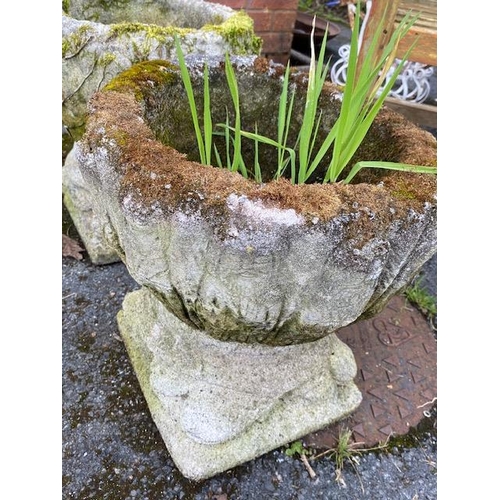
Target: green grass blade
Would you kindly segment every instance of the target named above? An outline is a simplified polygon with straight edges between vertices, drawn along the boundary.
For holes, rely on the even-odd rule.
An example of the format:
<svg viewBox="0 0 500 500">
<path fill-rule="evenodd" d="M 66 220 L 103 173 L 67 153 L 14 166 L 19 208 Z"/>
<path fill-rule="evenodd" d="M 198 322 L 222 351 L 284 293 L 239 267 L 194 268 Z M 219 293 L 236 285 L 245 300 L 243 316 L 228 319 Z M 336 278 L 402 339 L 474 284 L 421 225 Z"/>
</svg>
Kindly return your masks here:
<svg viewBox="0 0 500 500">
<path fill-rule="evenodd" d="M 286 143 L 288 139 L 288 135 L 290 128 L 291 118 L 294 105 L 296 93 L 294 89 L 291 94 L 286 120 L 285 134 L 284 135 L 282 144 Z"/>
<path fill-rule="evenodd" d="M 180 72 L 181 70 L 181 76 L 187 95 L 192 118 L 192 120 L 195 131 L 199 151 L 200 161 L 203 164 L 207 164 L 206 159 L 204 143 L 199 125 L 198 117 L 194 95 L 190 78 L 178 37 L 176 35 L 174 39 L 176 51 L 179 62 Z"/>
<path fill-rule="evenodd" d="M 324 59 L 326 48 L 327 35 L 328 31 L 326 30 L 323 38 L 317 63 L 315 59 L 314 38 L 315 21 L 314 19 L 311 34 L 311 59 L 309 71 L 309 78 L 306 96 L 306 102 L 303 115 L 303 120 L 299 134 L 299 161 L 298 182 L 302 183 L 306 181 L 309 163 L 315 146 L 316 137 L 315 133 L 318 129 L 318 125 L 316 121 L 316 116 L 319 100 L 328 72 L 328 67 L 324 65 Z"/>
<path fill-rule="evenodd" d="M 318 59 L 318 67 L 323 69 L 317 74 L 316 89 L 316 93 L 314 97 L 315 101 L 314 119 L 316 119 L 317 108 L 321 94 L 328 72 L 328 64 L 324 65 L 324 59 L 326 47 L 328 27 L 327 27 L 323 38 Z M 322 116 L 322 110 L 321 110 L 314 126 L 314 132 L 310 139 L 307 161 L 308 168 L 306 170 L 304 181 L 305 182 L 312 172 L 310 167 L 312 155 L 315 147 Z"/>
<path fill-rule="evenodd" d="M 218 167 L 220 168 L 224 168 L 223 167 L 222 161 L 217 147 L 214 143 L 213 148 L 214 146 L 214 153 Z"/>
<path fill-rule="evenodd" d="M 231 161 L 230 149 L 231 143 L 229 125 L 229 113 L 227 107 L 226 108 L 226 127 L 224 131 L 225 138 L 226 154 L 226 167 L 230 170 L 231 170 L 232 160 Z"/>
<path fill-rule="evenodd" d="M 353 95 L 356 76 L 356 66 L 358 49 L 360 24 L 359 15 L 356 16 L 352 32 L 346 79 L 346 83 L 343 94 L 340 114 L 338 120 L 338 128 L 336 138 L 333 144 L 332 158 L 325 176 L 325 181 L 330 182 L 334 182 L 337 178 L 339 174 L 339 170 L 338 163 L 341 151 L 343 139 L 346 127 L 350 118 L 349 116 L 352 96 Z"/>
<path fill-rule="evenodd" d="M 233 160 L 231 167 L 232 171 L 240 170 L 242 174 L 246 177 L 248 176 L 241 153 L 241 120 L 239 102 L 239 95 L 237 82 L 233 67 L 230 61 L 229 55 L 226 51 L 225 60 L 225 69 L 227 82 L 233 102 L 235 113 L 234 141 Z"/>
<path fill-rule="evenodd" d="M 390 170 L 395 170 L 416 173 L 437 174 L 437 167 L 413 165 L 393 162 L 364 161 L 363 161 L 357 163 L 351 170 L 349 174 L 343 182 L 347 184 L 351 182 L 355 175 L 363 168 L 380 168 Z"/>
<path fill-rule="evenodd" d="M 254 177 L 256 182 L 261 183 L 262 183 L 262 179 L 261 170 L 259 162 L 259 141 L 258 139 L 254 139 Z M 258 134 L 258 127 L 256 122 L 255 124 L 255 131 L 256 137 Z"/>
<path fill-rule="evenodd" d="M 349 139 L 346 143 L 339 161 L 340 165 L 340 169 L 339 174 L 347 164 L 357 150 L 384 103 L 387 96 L 403 68 L 408 56 L 414 45 L 414 43 L 409 49 L 394 71 L 390 79 L 376 100 L 367 111 L 366 116 L 361 116 L 361 122 L 357 123 L 355 128 Z"/>
<path fill-rule="evenodd" d="M 286 143 L 286 134 L 290 122 L 288 117 L 290 113 L 287 113 L 288 93 L 288 83 L 289 81 L 290 65 L 288 61 L 286 68 L 283 81 L 283 87 L 280 96 L 278 114 L 278 134 L 277 139 L 278 143 L 282 144 Z M 284 160 L 284 149 L 278 149 L 278 169 Z"/>
<path fill-rule="evenodd" d="M 314 43 L 314 33 L 316 16 L 314 16 L 312 26 L 310 40 L 311 56 L 311 60 L 309 68 L 308 85 L 306 95 L 306 102 L 303 115 L 303 120 L 299 135 L 299 165 L 298 182 L 303 184 L 307 166 L 311 134 L 313 129 L 317 102 L 316 95 L 316 65 Z"/>
<path fill-rule="evenodd" d="M 339 125 L 338 121 L 336 121 L 333 126 L 330 130 L 315 156 L 313 161 L 310 164 L 307 177 L 308 177 L 316 170 L 320 163 L 323 159 L 330 149 L 337 136 Z"/>
<path fill-rule="evenodd" d="M 328 73 L 328 67 L 324 64 L 324 60 L 326 51 L 326 47 L 328 31 L 328 27 L 327 25 L 320 48 L 320 52 L 318 56 L 316 75 L 316 91 L 318 95 L 320 94 L 325 80 Z"/>
<path fill-rule="evenodd" d="M 246 131 L 241 130 L 240 132 L 241 136 L 264 143 L 277 148 L 284 149 L 288 152 L 290 157 L 290 161 L 292 165 L 292 169 L 296 168 L 295 167 L 295 160 L 296 154 L 293 148 L 287 147 L 281 144 L 276 141 L 265 136 Z M 236 129 L 220 122 L 217 126 L 222 127 L 228 130 L 234 131 Z"/>
<path fill-rule="evenodd" d="M 286 119 L 285 133 L 282 141 L 278 141 L 284 146 L 286 146 L 288 142 L 288 138 L 293 108 L 295 97 L 295 91 L 292 91 L 290 102 Z M 286 168 L 290 160 L 288 159 L 284 159 L 284 155 L 285 149 L 283 149 L 282 157 L 282 161 L 280 162 L 278 172 L 281 172 L 278 178 L 280 177 Z M 291 179 L 292 183 L 295 183 L 295 163 L 293 166 L 292 177 Z M 297 144 L 296 144 L 293 149 L 295 149 Z"/>
<path fill-rule="evenodd" d="M 293 151 L 293 149 L 285 146 L 272 139 L 262 135 L 250 132 L 244 130 L 240 130 L 241 136 L 267 144 L 274 147 L 284 149 L 288 151 Z M 226 129 L 228 129 L 234 132 L 235 131 L 235 127 L 230 126 L 224 123 L 218 123 L 217 126 Z"/>
<path fill-rule="evenodd" d="M 205 62 L 204 73 L 204 126 L 205 148 L 205 159 L 207 165 L 211 165 L 212 137 L 213 135 L 212 125 L 212 121 L 210 105 L 210 98 L 209 81 L 208 66 Z"/>
<path fill-rule="evenodd" d="M 304 181 L 305 183 L 310 176 L 315 169 L 316 168 L 311 168 L 311 159 L 313 151 L 314 146 L 316 142 L 322 115 L 322 110 L 320 110 L 320 113 L 316 122 L 314 132 L 312 136 L 311 144 L 308 159 L 308 163 L 309 167 L 306 170 Z M 318 154 L 316 154 L 314 162 L 318 159 Z M 322 158 L 319 158 L 320 162 Z M 320 148 L 321 150 L 321 145 Z"/>
</svg>

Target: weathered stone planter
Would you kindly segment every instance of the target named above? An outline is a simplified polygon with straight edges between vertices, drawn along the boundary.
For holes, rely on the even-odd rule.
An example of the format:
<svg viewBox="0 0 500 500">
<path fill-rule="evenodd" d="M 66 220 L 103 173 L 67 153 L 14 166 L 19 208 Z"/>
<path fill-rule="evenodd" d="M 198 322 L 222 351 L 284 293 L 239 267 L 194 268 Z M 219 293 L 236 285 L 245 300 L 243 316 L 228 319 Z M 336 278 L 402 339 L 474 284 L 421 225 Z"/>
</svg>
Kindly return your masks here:
<svg viewBox="0 0 500 500">
<path fill-rule="evenodd" d="M 195 53 L 203 57 L 223 55 L 226 50 L 233 54 L 258 54 L 262 41 L 254 35 L 252 19 L 242 11 L 237 12 L 225 6 L 199 0 L 122 0 L 113 2 L 90 0 L 71 0 L 63 2 L 62 31 L 62 87 L 63 99 L 62 114 L 63 124 L 70 130 L 73 137 L 79 138 L 83 130 L 88 99 L 95 91 L 99 90 L 121 71 L 140 61 L 160 58 L 175 59 L 174 34 L 178 34 L 184 53 Z"/>
<path fill-rule="evenodd" d="M 103 220 L 104 238 L 117 251 L 142 289 L 127 296 L 117 321 L 153 417 L 180 472 L 192 479 L 206 478 L 294 440 L 349 414 L 360 404 L 361 396 L 353 381 L 357 369 L 351 350 L 336 338 L 334 330 L 379 311 L 389 298 L 408 282 L 436 250 L 436 223 L 435 176 L 373 171 L 353 185 L 292 185 L 286 180 L 259 185 L 225 169 L 203 166 L 193 161 L 196 149 L 189 112 L 178 70 L 165 60 L 144 63 L 121 74 L 91 100 L 87 130 L 74 152 L 85 184 Z M 358 158 L 436 164 L 436 140 L 397 114 L 384 109 L 359 151 Z M 238 59 L 237 71 L 244 128 L 249 129 L 258 121 L 260 133 L 273 134 L 283 68 L 249 57 Z M 214 121 L 224 121 L 229 98 L 223 70 L 218 62 L 210 70 Z M 334 87 L 326 86 L 321 103 L 326 128 L 334 121 L 339 105 Z M 297 103 L 304 99 L 304 76 L 294 75 L 291 84 L 297 87 Z M 276 153 L 262 151 L 261 165 L 272 165 Z M 192 70 L 197 96 L 202 92 L 201 72 Z"/>
<path fill-rule="evenodd" d="M 174 36 L 178 35 L 184 52 L 201 58 L 216 57 L 222 58 L 226 51 L 232 54 L 258 54 L 262 41 L 254 35 L 252 19 L 242 11 L 237 12 L 225 6 L 199 0 L 162 0 L 154 2 L 143 0 L 123 0 L 119 2 L 106 2 L 91 0 L 70 0 L 66 5 L 62 18 L 62 91 L 63 95 L 62 114 L 63 125 L 68 129 L 73 140 L 79 139 L 84 131 L 88 100 L 93 93 L 101 89 L 116 75 L 133 64 L 141 61 L 160 58 L 175 59 Z M 75 167 L 73 155 L 68 153 L 63 171 L 63 186 L 64 202 L 84 243 L 89 256 L 94 264 L 106 264 L 119 261 L 119 257 L 100 235 L 102 231 L 100 214 L 94 213 L 78 171 Z M 72 144 L 72 140 L 62 149 L 69 150 Z"/>
</svg>

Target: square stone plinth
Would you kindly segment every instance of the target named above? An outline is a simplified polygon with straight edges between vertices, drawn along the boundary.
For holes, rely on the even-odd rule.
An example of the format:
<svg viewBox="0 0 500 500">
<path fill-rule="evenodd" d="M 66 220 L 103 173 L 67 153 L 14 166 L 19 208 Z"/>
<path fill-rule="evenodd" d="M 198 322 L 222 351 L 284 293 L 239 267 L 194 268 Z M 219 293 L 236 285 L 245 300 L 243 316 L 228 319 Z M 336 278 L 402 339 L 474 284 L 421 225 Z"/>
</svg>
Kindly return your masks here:
<svg viewBox="0 0 500 500">
<path fill-rule="evenodd" d="M 144 288 L 128 294 L 118 315 L 119 328 L 154 421 L 174 461 L 184 476 L 196 480 L 206 479 L 295 440 L 346 416 L 357 408 L 361 401 L 361 394 L 353 382 L 356 366 L 351 350 L 333 333 L 317 341 L 297 345 L 273 347 L 263 345 L 219 341 L 189 326 L 170 313 L 152 293 Z"/>
</svg>

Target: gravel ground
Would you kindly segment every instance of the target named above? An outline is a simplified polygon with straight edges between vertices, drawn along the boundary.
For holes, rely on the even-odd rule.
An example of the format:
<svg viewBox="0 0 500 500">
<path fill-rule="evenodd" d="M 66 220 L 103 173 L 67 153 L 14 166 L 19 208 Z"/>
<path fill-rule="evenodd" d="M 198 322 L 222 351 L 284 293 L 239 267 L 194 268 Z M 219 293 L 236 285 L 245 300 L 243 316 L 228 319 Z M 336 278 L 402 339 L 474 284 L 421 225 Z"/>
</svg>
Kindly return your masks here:
<svg viewBox="0 0 500 500">
<path fill-rule="evenodd" d="M 187 499 L 272 499 L 402 499 L 417 500 L 437 498 L 436 428 L 418 431 L 380 451 L 357 454 L 359 462 L 354 466 L 346 461 L 340 481 L 336 481 L 335 461 L 328 457 L 309 461 L 318 477 L 312 480 L 299 457 L 288 457 L 282 448 L 207 480 L 198 483 L 185 479 L 178 471 L 171 459 L 150 415 L 117 328 L 116 316 L 125 294 L 138 288 L 122 263 L 96 267 L 85 257 L 81 262 L 65 256 L 62 260 L 63 329 L 62 334 L 63 415 L 62 420 L 62 489 L 63 499 L 101 499 L 124 500 L 133 498 L 146 500 Z M 425 266 L 425 283 L 435 288 L 435 258 Z"/>
</svg>

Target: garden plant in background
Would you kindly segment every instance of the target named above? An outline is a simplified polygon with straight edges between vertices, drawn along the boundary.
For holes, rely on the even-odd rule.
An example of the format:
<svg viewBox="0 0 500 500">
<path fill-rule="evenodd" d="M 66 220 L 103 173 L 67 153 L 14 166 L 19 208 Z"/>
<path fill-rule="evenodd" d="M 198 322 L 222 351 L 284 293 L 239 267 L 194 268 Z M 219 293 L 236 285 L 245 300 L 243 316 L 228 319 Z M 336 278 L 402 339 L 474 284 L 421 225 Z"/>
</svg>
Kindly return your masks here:
<svg viewBox="0 0 500 500">
<path fill-rule="evenodd" d="M 234 126 L 230 126 L 228 117 L 225 123 L 216 124 L 217 131 L 213 127 L 210 106 L 210 96 L 208 68 L 205 63 L 204 78 L 203 133 L 200 127 L 189 74 L 180 45 L 176 38 L 176 49 L 184 85 L 187 93 L 199 150 L 200 162 L 206 165 L 211 165 L 212 134 L 224 135 L 226 147 L 226 167 L 248 178 L 249 172 L 242 155 L 242 137 L 254 141 L 254 160 L 253 179 L 261 184 L 262 179 L 258 153 L 258 143 L 264 143 L 277 149 L 277 164 L 274 178 L 277 179 L 287 174 L 292 184 L 308 182 L 320 165 L 330 157 L 323 182 L 350 182 L 362 168 L 380 168 L 420 173 L 436 174 L 436 167 L 412 165 L 397 162 L 359 161 L 352 167 L 346 176 L 344 172 L 363 140 L 405 64 L 415 43 L 410 48 L 392 73 L 388 83 L 384 85 L 395 59 L 399 43 L 419 17 L 408 13 L 395 29 L 387 45 L 379 56 L 375 49 L 380 41 L 383 30 L 383 21 L 378 25 L 365 57 L 358 57 L 359 47 L 360 20 L 358 15 L 353 26 L 346 83 L 342 93 L 342 104 L 338 118 L 321 144 L 317 144 L 317 135 L 323 113 L 318 112 L 318 103 L 328 72 L 328 64 L 324 64 L 327 38 L 326 30 L 316 62 L 314 46 L 314 21 L 311 36 L 311 59 L 308 76 L 307 97 L 302 113 L 303 121 L 295 144 L 292 148 L 286 143 L 294 104 L 295 90 L 289 95 L 290 64 L 286 67 L 279 104 L 276 139 L 258 134 L 257 123 L 254 132 L 242 130 L 238 85 L 228 53 L 225 58 L 225 73 L 234 108 L 235 118 Z M 218 166 L 223 166 L 219 152 L 214 144 L 214 151 Z"/>
</svg>

